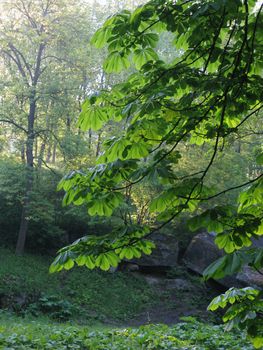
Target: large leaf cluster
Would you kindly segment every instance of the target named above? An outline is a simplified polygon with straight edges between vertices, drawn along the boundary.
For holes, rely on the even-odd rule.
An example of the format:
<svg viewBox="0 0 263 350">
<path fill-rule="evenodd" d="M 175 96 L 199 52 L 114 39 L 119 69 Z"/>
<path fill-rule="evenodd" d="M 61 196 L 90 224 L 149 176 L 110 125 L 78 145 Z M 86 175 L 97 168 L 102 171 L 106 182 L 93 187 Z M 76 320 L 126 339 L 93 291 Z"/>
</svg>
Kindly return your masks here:
<svg viewBox="0 0 263 350">
<path fill-rule="evenodd" d="M 155 246 L 154 243 L 144 238 L 148 233 L 146 229 L 131 227 L 133 228 L 126 227 L 124 231 L 119 230 L 118 235 L 109 233 L 103 236 L 90 235 L 79 239 L 70 245 L 59 250 L 58 255 L 50 267 L 50 272 L 54 272 L 61 271 L 63 268 L 67 270 L 71 269 L 75 264 L 78 266 L 85 266 L 91 269 L 97 267 L 105 271 L 109 270 L 111 267 L 116 268 L 121 260 L 124 259 L 140 258 L 142 254 L 150 255 Z"/>
<path fill-rule="evenodd" d="M 231 288 L 225 293 L 213 299 L 207 308 L 212 311 L 229 306 L 228 309 L 223 318 L 224 322 L 228 322 L 226 329 L 231 330 L 236 324 L 242 329 L 247 328 L 250 338 L 252 341 L 255 348 L 262 348 L 263 340 L 263 328 L 262 319 L 259 318 L 256 323 L 255 320 L 258 313 L 262 313 L 263 309 L 262 291 L 257 290 L 250 287 L 241 289 Z"/>
<path fill-rule="evenodd" d="M 262 101 L 263 82 L 262 73 L 262 6 L 253 0 L 204 0 L 169 1 L 153 0 L 132 12 L 123 11 L 108 19 L 93 37 L 92 42 L 97 48 L 107 46 L 108 55 L 104 63 L 105 73 L 117 73 L 130 67 L 132 72 L 124 82 L 115 85 L 108 90 L 103 89 L 86 100 L 83 104 L 78 126 L 85 131 L 89 129 L 98 130 L 109 121 L 120 122 L 121 127 L 118 136 L 107 140 L 95 167 L 83 173 L 74 173 L 62 180 L 60 186 L 66 191 L 64 203 L 87 204 L 90 215 L 109 216 L 123 204 L 125 198 L 124 193 L 139 182 L 154 180 L 155 185 L 160 189 L 149 205 L 150 210 L 156 214 L 161 227 L 170 222 L 183 212 L 190 212 L 193 217 L 191 224 L 193 230 L 203 226 L 216 234 L 215 240 L 219 247 L 233 255 L 224 257 L 206 272 L 207 276 L 219 277 L 237 271 L 247 260 L 241 258 L 239 251 L 246 247 L 250 247 L 253 239 L 263 234 L 262 225 L 262 173 L 258 172 L 244 183 L 223 190 L 209 187 L 206 180 L 220 152 L 224 150 L 225 143 L 233 136 L 237 135 L 252 117 L 260 118 L 263 106 Z M 134 232 L 145 232 L 138 241 L 151 234 L 152 228 L 146 227 L 113 232 L 105 238 L 86 238 L 61 251 L 51 270 L 58 270 L 64 267 L 71 268 L 85 246 L 87 259 L 95 258 L 91 265 L 84 258 L 80 263 L 105 269 L 115 265 L 123 257 L 137 256 L 131 253 L 117 253 L 116 244 L 138 248 L 134 240 Z M 181 143 L 209 149 L 207 162 L 199 171 L 179 177 L 176 167 L 181 157 L 180 147 Z M 232 190 L 245 188 L 236 206 L 216 206 L 202 213 L 202 205 Z M 174 46 L 168 63 L 160 58 L 157 45 L 162 31 L 170 32 Z M 261 252 L 248 261 L 259 270 L 262 266 Z M 262 149 L 257 158 L 258 165 L 262 166 Z M 114 264 L 110 262 L 112 254 L 116 254 Z"/>
</svg>

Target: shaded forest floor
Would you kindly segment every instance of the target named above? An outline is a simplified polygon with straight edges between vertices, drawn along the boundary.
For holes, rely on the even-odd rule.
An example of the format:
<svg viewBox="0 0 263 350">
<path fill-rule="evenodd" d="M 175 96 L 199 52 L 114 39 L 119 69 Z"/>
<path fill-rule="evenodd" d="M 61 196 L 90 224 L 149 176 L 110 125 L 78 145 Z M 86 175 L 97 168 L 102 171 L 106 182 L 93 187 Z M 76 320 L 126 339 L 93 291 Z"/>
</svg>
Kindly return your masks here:
<svg viewBox="0 0 263 350">
<path fill-rule="evenodd" d="M 199 277 L 186 273 L 185 275 L 175 278 L 160 276 L 145 275 L 143 276 L 154 292 L 158 297 L 154 305 L 150 305 L 132 319 L 128 321 L 128 326 L 139 326 L 144 324 L 159 323 L 163 323 L 168 325 L 172 325 L 178 322 L 185 317 L 190 316 L 202 321 L 216 322 L 220 320 L 219 315 L 207 311 L 207 306 L 211 300 L 218 293 L 212 287 L 204 284 Z"/>
<path fill-rule="evenodd" d="M 0 273 L 0 310 L 6 310 L 19 316 L 46 317 L 52 320 L 61 322 L 72 321 L 82 324 L 92 324 L 96 323 L 115 326 L 139 326 L 145 324 L 155 323 L 176 324 L 183 316 L 192 316 L 202 321 L 218 321 L 219 317 L 205 310 L 212 297 L 216 296 L 216 291 L 203 283 L 199 277 L 190 274 L 180 267 L 171 271 L 167 274 L 144 274 L 136 272 L 123 272 L 109 273 L 98 271 L 91 271 L 85 268 L 76 268 L 69 272 L 65 272 L 49 275 L 48 270 L 51 259 L 47 257 L 28 255 L 17 257 L 10 251 L 6 249 L 0 249 L 1 258 Z"/>
<path fill-rule="evenodd" d="M 47 274 L 51 258 L 28 255 L 17 257 L 8 249 L 0 249 L 1 262 L 0 271 L 0 349 L 26 350 L 67 349 L 117 350 L 164 349 L 209 350 L 213 349 L 252 350 L 252 346 L 244 340 L 244 334 L 235 331 L 225 334 L 223 326 L 214 324 L 217 316 L 206 311 L 206 306 L 214 295 L 214 291 L 200 281 L 199 277 L 191 275 L 185 270 L 179 267 L 165 275 L 160 275 L 125 272 L 108 273 L 78 269 L 53 275 Z"/>
</svg>

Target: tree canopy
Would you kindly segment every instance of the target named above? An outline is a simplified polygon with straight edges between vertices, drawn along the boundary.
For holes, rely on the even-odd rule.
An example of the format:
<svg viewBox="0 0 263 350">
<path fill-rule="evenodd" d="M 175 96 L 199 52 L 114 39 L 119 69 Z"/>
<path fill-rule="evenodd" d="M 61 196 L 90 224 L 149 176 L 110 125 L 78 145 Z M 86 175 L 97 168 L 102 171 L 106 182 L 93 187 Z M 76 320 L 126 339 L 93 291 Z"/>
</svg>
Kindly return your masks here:
<svg viewBox="0 0 263 350">
<path fill-rule="evenodd" d="M 33 221 L 32 207 L 35 207 L 33 198 L 34 186 L 36 181 L 34 172 L 44 164 L 55 163 L 58 153 L 67 154 L 66 159 L 71 157 L 70 142 L 74 141 L 74 132 L 71 128 L 73 110 L 77 110 L 79 104 L 78 99 L 83 99 L 86 77 L 90 68 L 87 64 L 87 39 L 89 32 L 86 22 L 91 23 L 91 9 L 78 1 L 67 1 L 66 3 L 62 0 L 50 1 L 41 0 L 37 1 L 21 0 L 7 1 L 2 5 L 0 17 L 0 75 L 1 105 L 0 122 L 3 134 L 9 135 L 4 139 L 13 139 L 7 142 L 6 153 L 16 153 L 13 151 L 19 149 L 21 156 L 21 160 L 26 166 L 26 179 L 21 200 L 21 217 L 16 250 L 18 254 L 23 253 L 28 232 Z M 81 146 L 81 141 L 79 137 L 77 145 Z M 8 150 L 8 143 L 12 151 Z M 79 152 L 75 151 L 75 156 Z"/>
<path fill-rule="evenodd" d="M 127 70 L 126 79 L 108 89 L 104 88 L 93 94 L 83 103 L 78 125 L 82 131 L 99 130 L 107 123 L 120 128 L 118 135 L 107 139 L 95 166 L 86 170 L 73 171 L 60 182 L 59 188 L 65 191 L 64 204 L 87 205 L 89 215 L 110 216 L 124 206 L 130 189 L 150 183 L 158 189 L 152 196 L 148 208 L 155 216 L 154 224 L 137 223 L 124 217 L 123 225 L 103 236 L 89 235 L 60 250 L 51 267 L 52 272 L 73 268 L 74 264 L 107 270 L 112 266 L 116 267 L 121 259 L 139 257 L 143 254 L 150 254 L 154 246 L 150 239 L 151 234 L 159 230 L 183 213 L 189 213 L 189 227 L 194 230 L 202 227 L 215 233 L 215 243 L 227 254 L 205 271 L 206 278 L 219 278 L 239 271 L 244 264 L 249 264 L 259 271 L 263 264 L 263 249 L 252 248 L 253 240 L 263 235 L 263 178 L 262 174 L 263 152 L 261 144 L 254 151 L 254 172 L 244 174 L 245 180 L 223 188 L 209 182 L 209 175 L 221 160 L 228 146 L 235 140 L 251 136 L 261 138 L 262 132 L 250 132 L 262 122 L 262 97 L 263 89 L 262 66 L 263 49 L 262 34 L 262 6 L 253 0 L 199 0 L 172 1 L 153 0 L 131 12 L 122 11 L 109 18 L 93 36 L 92 43 L 98 48 L 106 46 L 109 51 L 103 66 L 105 73 L 117 73 Z M 246 305 L 234 304 L 226 319 L 242 321 L 257 346 L 263 343 L 262 320 L 253 321 L 262 311 L 261 292 L 248 290 L 241 292 L 233 291 L 218 303 L 217 307 L 240 300 L 246 301 Z M 178 169 L 182 160 L 182 149 L 185 145 L 206 154 L 206 162 L 201 162 L 182 174 Z M 235 203 L 224 201 L 225 195 L 236 190 L 240 191 Z M 173 49 L 165 58 L 160 46 L 165 39 Z M 225 171 L 231 174 L 232 167 L 231 162 Z"/>
</svg>

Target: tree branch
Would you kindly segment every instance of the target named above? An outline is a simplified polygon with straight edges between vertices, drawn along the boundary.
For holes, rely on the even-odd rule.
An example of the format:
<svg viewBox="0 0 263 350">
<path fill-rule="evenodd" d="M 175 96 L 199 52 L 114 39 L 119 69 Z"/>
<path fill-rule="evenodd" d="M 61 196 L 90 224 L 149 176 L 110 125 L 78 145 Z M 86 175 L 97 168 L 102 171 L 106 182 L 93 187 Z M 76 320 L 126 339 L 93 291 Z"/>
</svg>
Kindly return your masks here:
<svg viewBox="0 0 263 350">
<path fill-rule="evenodd" d="M 7 119 L 0 119 L 0 122 L 11 124 L 15 126 L 17 128 L 21 130 L 25 133 L 27 134 L 27 130 L 22 126 L 18 124 L 14 121 Z"/>
<path fill-rule="evenodd" d="M 30 76 L 31 80 L 32 81 L 33 81 L 33 77 L 31 69 L 29 64 L 26 60 L 24 56 L 21 51 L 16 48 L 13 43 L 10 43 L 8 44 L 10 48 L 17 56 L 17 57 L 20 56 Z"/>
</svg>

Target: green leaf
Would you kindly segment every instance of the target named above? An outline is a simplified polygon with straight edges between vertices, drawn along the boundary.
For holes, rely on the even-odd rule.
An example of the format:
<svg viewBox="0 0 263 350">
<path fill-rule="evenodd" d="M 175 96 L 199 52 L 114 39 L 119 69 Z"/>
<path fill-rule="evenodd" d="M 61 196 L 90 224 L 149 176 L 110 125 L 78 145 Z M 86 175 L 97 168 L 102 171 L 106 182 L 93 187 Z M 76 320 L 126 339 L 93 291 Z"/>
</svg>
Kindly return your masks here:
<svg viewBox="0 0 263 350">
<path fill-rule="evenodd" d="M 108 39 L 109 39 L 111 35 L 111 31 L 110 28 L 106 27 L 101 27 L 103 28 L 98 29 L 93 36 L 91 40 L 91 44 L 95 46 L 97 48 L 102 48 L 106 44 Z"/>
<path fill-rule="evenodd" d="M 224 228 L 223 224 L 217 221 L 212 221 L 211 219 L 208 223 L 207 228 L 209 232 L 223 233 L 221 232 L 223 232 L 225 228 Z M 219 248 L 221 249 L 220 246 Z"/>
<path fill-rule="evenodd" d="M 105 108 L 100 106 L 94 105 L 86 105 L 85 107 L 80 114 L 79 117 L 77 125 L 82 131 L 87 131 L 90 129 L 94 130 L 98 130 L 108 121 L 109 117 L 107 112 Z"/>
<path fill-rule="evenodd" d="M 253 232 L 257 235 L 263 235 L 263 219 L 260 224 L 256 230 Z"/>
<path fill-rule="evenodd" d="M 133 61 L 135 65 L 136 69 L 138 69 L 138 70 L 146 63 L 151 60 L 155 60 L 154 61 L 158 60 L 158 56 L 156 52 L 151 48 L 147 48 L 143 49 L 143 48 L 141 49 L 136 49 L 134 52 L 133 57 Z"/>
<path fill-rule="evenodd" d="M 63 264 L 63 267 L 67 270 L 71 270 L 69 269 L 73 268 L 74 264 L 74 261 L 71 259 L 68 260 L 68 261 Z"/>
<path fill-rule="evenodd" d="M 86 263 L 87 257 L 82 255 L 81 255 L 77 257 L 75 261 L 76 262 L 78 266 L 84 266 Z"/>
<path fill-rule="evenodd" d="M 224 273 L 227 275 L 232 275 L 240 271 L 242 267 L 242 260 L 240 255 L 236 253 L 234 253 L 232 254 L 227 256 L 227 264 L 224 270 Z"/>
<path fill-rule="evenodd" d="M 154 198 L 150 204 L 149 209 L 151 213 L 154 212 L 162 213 L 163 212 L 172 205 L 172 203 L 175 199 L 175 195 L 171 187 L 169 190 L 164 192 L 159 196 L 156 198 Z"/>
<path fill-rule="evenodd" d="M 227 256 L 223 256 L 211 264 L 204 270 L 203 275 L 206 281 L 207 280 L 210 278 L 219 279 L 225 276 L 225 272 L 224 272 L 227 262 Z"/>
<path fill-rule="evenodd" d="M 130 64 L 129 60 L 128 60 L 127 56 L 118 51 L 114 51 L 110 53 L 104 62 L 103 67 L 106 73 L 118 73 L 125 69 L 129 68 Z"/>
<path fill-rule="evenodd" d="M 98 255 L 98 256 L 95 261 L 95 265 L 104 271 L 105 271 L 109 270 L 110 266 L 110 264 L 106 254 L 103 253 L 103 254 Z"/>
<path fill-rule="evenodd" d="M 117 267 L 120 260 L 118 256 L 115 252 L 109 252 L 105 253 L 106 258 L 107 258 L 110 265 L 114 267 Z"/>
<path fill-rule="evenodd" d="M 141 143 L 136 143 L 132 144 L 128 152 L 128 154 L 126 158 L 137 159 L 143 158 L 147 156 L 149 153 L 147 145 L 145 143 L 139 142 Z"/>
<path fill-rule="evenodd" d="M 136 247 L 138 247 L 144 254 L 149 255 L 152 253 L 152 249 L 155 248 L 155 244 L 153 242 L 145 240 L 138 242 Z"/>
<path fill-rule="evenodd" d="M 107 160 L 107 162 L 112 162 L 118 159 L 124 159 L 124 151 L 126 150 L 127 146 L 130 146 L 131 142 L 124 138 L 119 138 L 118 140 L 117 138 L 105 152 L 103 155 L 103 158 Z"/>
<path fill-rule="evenodd" d="M 88 213 L 92 216 L 98 215 L 101 216 L 111 216 L 113 212 L 114 207 L 113 207 L 110 202 L 109 204 L 107 198 L 101 198 L 97 199 L 94 199 L 91 203 L 90 201 L 90 205 L 88 209 Z"/>
<path fill-rule="evenodd" d="M 252 341 L 254 347 L 257 349 L 261 349 L 263 346 L 263 336 L 255 336 L 257 337 L 252 337 L 248 338 Z"/>
<path fill-rule="evenodd" d="M 134 256 L 133 251 L 131 247 L 127 247 L 123 248 L 119 254 L 120 259 L 125 259 L 123 258 L 132 259 Z"/>
<path fill-rule="evenodd" d="M 85 264 L 87 268 L 92 269 L 96 268 L 95 267 L 95 259 L 91 256 L 86 256 Z"/>
<path fill-rule="evenodd" d="M 229 126 L 230 128 L 234 128 L 238 126 L 240 122 L 240 119 L 239 118 L 231 117 L 227 117 L 226 116 L 225 121 L 228 127 Z"/>
<path fill-rule="evenodd" d="M 203 275 L 205 279 L 206 280 L 210 278 L 219 279 L 225 277 L 225 276 L 234 274 L 240 271 L 242 267 L 243 263 L 242 257 L 238 253 L 234 253 L 232 254 L 223 256 L 211 264 L 204 270 Z"/>
<path fill-rule="evenodd" d="M 260 165 L 263 165 L 263 153 L 262 153 L 258 155 L 257 155 L 256 159 L 256 163 Z"/>
<path fill-rule="evenodd" d="M 63 268 L 63 267 L 58 264 L 54 263 L 53 262 L 50 266 L 49 271 L 49 273 L 53 273 L 61 271 Z"/>
<path fill-rule="evenodd" d="M 155 33 L 145 33 L 141 36 L 140 40 L 142 41 L 142 45 L 145 47 L 146 46 L 151 46 L 153 48 L 155 47 L 159 39 L 159 35 Z"/>
</svg>

